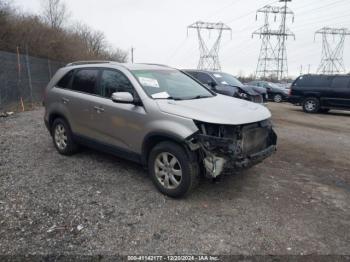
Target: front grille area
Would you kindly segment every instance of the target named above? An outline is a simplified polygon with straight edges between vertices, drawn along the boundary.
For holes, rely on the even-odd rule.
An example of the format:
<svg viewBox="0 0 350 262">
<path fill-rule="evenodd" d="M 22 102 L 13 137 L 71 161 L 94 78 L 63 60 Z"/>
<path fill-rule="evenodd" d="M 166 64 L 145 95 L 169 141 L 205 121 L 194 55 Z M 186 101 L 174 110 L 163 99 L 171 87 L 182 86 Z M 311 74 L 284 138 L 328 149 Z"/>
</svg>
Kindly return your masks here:
<svg viewBox="0 0 350 262">
<path fill-rule="evenodd" d="M 261 95 L 257 95 L 255 96 L 251 96 L 251 101 L 257 103 L 263 103 L 263 99 Z"/>
</svg>

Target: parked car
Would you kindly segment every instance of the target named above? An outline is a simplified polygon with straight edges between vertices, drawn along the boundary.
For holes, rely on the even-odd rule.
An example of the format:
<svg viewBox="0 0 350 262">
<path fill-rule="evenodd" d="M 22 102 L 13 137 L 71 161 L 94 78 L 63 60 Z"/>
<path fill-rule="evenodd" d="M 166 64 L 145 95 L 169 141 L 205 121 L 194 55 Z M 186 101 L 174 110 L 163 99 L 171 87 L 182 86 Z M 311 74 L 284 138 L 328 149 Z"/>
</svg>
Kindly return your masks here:
<svg viewBox="0 0 350 262">
<path fill-rule="evenodd" d="M 221 72 L 200 70 L 187 69 L 183 71 L 191 76 L 200 82 L 205 85 L 213 91 L 217 93 L 229 96 L 243 99 L 258 103 L 264 103 L 263 97 L 260 93 L 256 91 L 252 88 L 248 86 L 243 85 L 240 81 L 233 76 L 229 74 Z"/>
<path fill-rule="evenodd" d="M 279 103 L 283 101 L 287 101 L 288 99 L 289 94 L 289 90 L 281 87 L 273 83 L 265 81 L 252 81 L 246 84 L 253 86 L 262 87 L 266 89 L 267 90 L 268 98 L 273 101 Z"/>
<path fill-rule="evenodd" d="M 350 75 L 315 75 L 307 74 L 299 77 L 293 82 L 289 99 L 291 103 L 302 106 L 304 111 L 308 113 L 327 112 L 331 109 L 335 109 L 350 110 Z"/>
<path fill-rule="evenodd" d="M 172 197 L 180 197 L 190 192 L 197 185 L 201 170 L 206 177 L 215 178 L 225 170 L 245 168 L 257 164 L 275 152 L 277 138 L 270 121 L 271 114 L 268 109 L 261 105 L 215 93 L 179 70 L 159 65 L 135 64 L 121 64 L 113 62 L 76 62 L 59 69 L 48 85 L 45 92 L 45 123 L 53 139 L 53 143 L 60 154 L 70 155 L 78 151 L 79 145 L 84 145 L 114 154 L 142 164 L 147 167 L 152 181 L 161 192 Z"/>
<path fill-rule="evenodd" d="M 247 86 L 252 89 L 256 92 L 260 93 L 261 94 L 263 98 L 263 102 L 266 103 L 267 103 L 269 99 L 268 94 L 266 89 L 262 87 L 254 86 L 247 84 L 243 84 L 246 86 Z"/>
</svg>

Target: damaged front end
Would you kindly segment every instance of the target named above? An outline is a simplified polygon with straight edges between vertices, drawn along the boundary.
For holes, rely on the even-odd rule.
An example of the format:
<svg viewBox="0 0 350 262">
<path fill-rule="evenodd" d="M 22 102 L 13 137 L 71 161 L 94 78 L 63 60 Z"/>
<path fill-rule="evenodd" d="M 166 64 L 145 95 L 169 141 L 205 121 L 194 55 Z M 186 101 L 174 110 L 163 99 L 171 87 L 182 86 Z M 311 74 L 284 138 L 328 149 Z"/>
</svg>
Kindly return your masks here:
<svg viewBox="0 0 350 262">
<path fill-rule="evenodd" d="M 224 171 L 241 169 L 250 167 L 260 162 L 271 155 L 276 151 L 277 136 L 273 130 L 270 120 L 266 120 L 255 123 L 235 126 L 231 125 L 222 125 L 199 122 L 195 122 L 199 130 L 187 141 L 192 150 L 198 150 L 208 177 L 217 177 Z"/>
</svg>

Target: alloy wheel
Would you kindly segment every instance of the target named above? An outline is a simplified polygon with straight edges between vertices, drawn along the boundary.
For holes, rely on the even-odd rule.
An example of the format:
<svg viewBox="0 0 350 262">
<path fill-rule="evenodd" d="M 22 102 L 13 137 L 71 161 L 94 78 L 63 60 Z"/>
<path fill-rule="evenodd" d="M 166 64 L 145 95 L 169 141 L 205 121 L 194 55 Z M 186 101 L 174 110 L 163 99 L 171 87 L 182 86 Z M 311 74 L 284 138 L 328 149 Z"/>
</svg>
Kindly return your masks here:
<svg viewBox="0 0 350 262">
<path fill-rule="evenodd" d="M 67 145 L 68 140 L 66 131 L 65 127 L 61 124 L 57 124 L 55 128 L 54 135 L 54 139 L 57 147 L 61 150 L 66 150 L 64 149 L 68 146 Z"/>
<path fill-rule="evenodd" d="M 158 181 L 164 188 L 169 189 L 173 189 L 177 188 L 180 184 L 182 179 L 182 169 L 179 160 L 173 155 L 167 152 L 162 152 L 156 157 L 154 165 L 155 174 Z"/>
<path fill-rule="evenodd" d="M 305 103 L 305 109 L 310 112 L 312 112 L 316 109 L 316 105 L 315 101 L 311 100 L 307 100 Z"/>
<path fill-rule="evenodd" d="M 280 95 L 275 95 L 274 98 L 274 102 L 280 103 L 282 100 L 282 96 Z"/>
</svg>

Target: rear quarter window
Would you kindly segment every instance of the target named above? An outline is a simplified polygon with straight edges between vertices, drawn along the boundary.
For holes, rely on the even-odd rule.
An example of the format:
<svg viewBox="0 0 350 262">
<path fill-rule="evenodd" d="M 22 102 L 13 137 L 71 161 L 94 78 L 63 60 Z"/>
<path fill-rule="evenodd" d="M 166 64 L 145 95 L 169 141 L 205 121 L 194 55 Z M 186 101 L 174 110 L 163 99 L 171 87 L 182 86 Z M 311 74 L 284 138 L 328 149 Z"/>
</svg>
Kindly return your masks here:
<svg viewBox="0 0 350 262">
<path fill-rule="evenodd" d="M 321 76 L 302 76 L 297 79 L 294 83 L 293 86 L 304 87 L 321 88 L 324 87 L 330 87 L 333 77 L 329 76 L 323 76 L 319 75 Z"/>
<path fill-rule="evenodd" d="M 348 76 L 338 76 L 334 77 L 334 78 L 332 82 L 332 88 L 348 88 L 350 83 L 350 77 Z"/>
<path fill-rule="evenodd" d="M 73 70 L 72 70 L 67 73 L 60 79 L 56 85 L 58 87 L 66 89 L 70 87 L 71 81 L 73 74 Z"/>
</svg>

